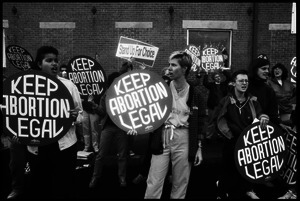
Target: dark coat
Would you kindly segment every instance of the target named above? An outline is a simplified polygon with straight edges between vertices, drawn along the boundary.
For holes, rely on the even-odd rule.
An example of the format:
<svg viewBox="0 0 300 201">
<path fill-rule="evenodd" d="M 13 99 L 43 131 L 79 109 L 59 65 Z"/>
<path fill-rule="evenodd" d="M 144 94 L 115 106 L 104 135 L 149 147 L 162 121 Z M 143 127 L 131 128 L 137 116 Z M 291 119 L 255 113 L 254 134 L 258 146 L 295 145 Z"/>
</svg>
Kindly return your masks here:
<svg viewBox="0 0 300 201">
<path fill-rule="evenodd" d="M 278 126 L 280 122 L 281 123 L 279 116 L 278 108 L 278 104 L 277 100 L 276 95 L 273 89 L 262 80 L 256 79 L 250 79 L 248 90 L 252 95 L 257 97 L 257 99 L 260 104 L 263 113 L 269 116 L 271 122 L 277 124 Z"/>
<path fill-rule="evenodd" d="M 208 76 L 206 73 L 203 79 L 203 84 L 209 91 L 208 97 L 207 100 L 207 107 L 210 109 L 214 109 L 218 104 L 221 99 L 225 96 L 226 96 L 229 89 L 228 82 L 229 84 L 230 78 L 229 73 L 227 72 L 222 73 L 224 74 L 226 78 L 225 81 L 224 81 L 217 85 L 215 82 L 209 82 L 208 80 Z"/>
</svg>

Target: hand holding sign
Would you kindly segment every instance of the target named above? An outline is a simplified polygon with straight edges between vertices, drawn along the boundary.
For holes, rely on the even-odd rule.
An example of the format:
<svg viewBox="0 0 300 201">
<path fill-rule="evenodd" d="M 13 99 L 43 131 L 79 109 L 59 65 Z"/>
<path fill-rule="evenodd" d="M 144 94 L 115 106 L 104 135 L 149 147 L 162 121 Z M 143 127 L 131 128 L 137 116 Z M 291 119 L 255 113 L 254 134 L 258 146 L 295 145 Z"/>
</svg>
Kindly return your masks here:
<svg viewBox="0 0 300 201">
<path fill-rule="evenodd" d="M 116 54 L 116 56 L 122 58 L 142 64 L 142 67 L 147 66 L 152 67 L 154 64 L 159 48 L 156 47 L 147 43 L 132 39 L 121 36 L 119 42 Z"/>
<path fill-rule="evenodd" d="M 74 104 L 73 99 L 69 91 L 61 81 L 51 75 L 38 71 L 31 71 L 29 72 L 23 72 L 15 74 L 4 81 L 3 85 L 6 86 L 3 90 L 3 104 L 1 107 L 3 115 L 3 125 L 5 125 L 4 133 L 5 131 L 8 136 L 17 137 L 21 143 L 29 145 L 43 145 L 51 143 L 58 140 L 60 138 L 67 132 L 73 123 L 73 117 L 78 114 L 78 111 L 72 109 L 70 114 L 70 108 L 74 108 Z"/>
<path fill-rule="evenodd" d="M 131 131 L 130 129 L 127 133 L 127 135 L 137 135 L 137 131 L 133 129 Z"/>
<path fill-rule="evenodd" d="M 284 166 L 285 161 L 284 158 L 286 151 L 285 140 L 283 139 L 283 135 L 280 128 L 270 122 L 266 126 L 265 130 L 261 129 L 260 122 L 256 122 L 245 128 L 239 137 L 236 144 L 234 155 L 235 162 L 238 170 L 242 176 L 246 179 L 251 182 L 258 183 L 264 183 L 273 178 L 279 175 L 280 172 Z"/>
<path fill-rule="evenodd" d="M 260 121 L 260 125 L 262 130 L 265 130 L 267 127 L 268 122 L 269 124 L 269 120 L 268 116 L 264 115 L 265 116 L 261 116 Z"/>
<path fill-rule="evenodd" d="M 80 112 L 81 112 L 80 108 L 76 108 L 72 109 L 68 111 L 70 114 L 71 118 L 75 119 L 74 120 L 75 123 L 77 118 L 77 117 L 79 113 Z"/>
</svg>

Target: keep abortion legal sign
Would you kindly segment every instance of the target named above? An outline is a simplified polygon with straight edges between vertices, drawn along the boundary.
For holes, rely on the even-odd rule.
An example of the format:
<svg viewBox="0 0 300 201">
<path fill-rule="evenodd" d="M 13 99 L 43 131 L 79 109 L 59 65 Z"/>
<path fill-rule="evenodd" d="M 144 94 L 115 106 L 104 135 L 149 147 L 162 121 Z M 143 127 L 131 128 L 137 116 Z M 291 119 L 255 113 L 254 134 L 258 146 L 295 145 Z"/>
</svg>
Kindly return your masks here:
<svg viewBox="0 0 300 201">
<path fill-rule="evenodd" d="M 260 126 L 260 122 L 256 122 L 245 128 L 239 137 L 236 144 L 234 155 L 236 166 L 238 170 L 243 177 L 249 181 L 253 183 L 264 183 L 278 176 L 280 172 L 283 168 L 285 164 L 285 160 L 286 150 L 285 140 L 281 129 L 271 122 L 270 121 L 265 130 L 262 130 Z"/>
<path fill-rule="evenodd" d="M 72 97 L 69 91 L 62 82 L 55 77 L 39 71 L 30 70 L 32 71 L 21 72 L 8 77 L 3 84 L 3 97 L 1 106 L 1 110 L 3 118 L 3 122 L 4 132 L 11 137 L 16 136 L 22 144 L 33 145 L 39 146 L 48 144 L 56 141 L 66 134 L 69 129 L 72 125 L 74 119 L 70 117 L 69 109 L 74 109 L 74 105 Z"/>
<path fill-rule="evenodd" d="M 76 56 L 70 60 L 67 66 L 67 78 L 73 82 L 77 87 L 81 96 L 82 99 L 87 100 L 90 95 L 91 97 L 91 95 L 95 98 L 100 97 L 104 94 L 106 87 L 106 76 L 104 71 L 101 65 L 94 59 L 88 56 L 80 55 L 81 56 Z"/>
<path fill-rule="evenodd" d="M 191 71 L 199 71 L 200 66 L 201 64 L 201 60 L 199 59 L 200 55 L 200 52 L 196 46 L 192 45 L 187 45 L 189 46 L 185 49 L 185 53 L 186 52 L 191 56 L 193 63 L 191 69 Z"/>
<path fill-rule="evenodd" d="M 134 58 L 134 61 L 138 63 L 142 64 L 146 66 L 153 67 L 159 48 L 149 44 L 136 40 L 129 38 L 128 38 L 121 36 L 119 42 L 117 49 L 116 56 L 121 58 L 128 59 Z"/>
<path fill-rule="evenodd" d="M 132 70 L 116 78 L 107 91 L 106 102 L 106 106 L 109 116 L 118 127 L 125 131 L 132 130 L 136 130 L 138 134 L 143 134 L 151 132 L 161 126 L 167 120 L 172 108 L 172 96 L 170 88 L 158 74 L 147 70 Z"/>
<path fill-rule="evenodd" d="M 297 133 L 296 131 L 291 129 L 292 128 L 287 128 L 286 132 L 284 133 L 284 137 L 286 142 L 287 150 L 286 160 L 286 164 L 283 170 L 280 175 L 285 182 L 289 185 L 296 185 L 297 179 L 297 149 Z"/>
<path fill-rule="evenodd" d="M 11 45 L 6 47 L 6 56 L 7 58 L 13 66 L 21 70 L 23 70 L 25 71 L 31 68 L 30 64 L 33 62 L 33 59 L 31 55 L 27 50 L 22 47 L 15 45 Z"/>
</svg>

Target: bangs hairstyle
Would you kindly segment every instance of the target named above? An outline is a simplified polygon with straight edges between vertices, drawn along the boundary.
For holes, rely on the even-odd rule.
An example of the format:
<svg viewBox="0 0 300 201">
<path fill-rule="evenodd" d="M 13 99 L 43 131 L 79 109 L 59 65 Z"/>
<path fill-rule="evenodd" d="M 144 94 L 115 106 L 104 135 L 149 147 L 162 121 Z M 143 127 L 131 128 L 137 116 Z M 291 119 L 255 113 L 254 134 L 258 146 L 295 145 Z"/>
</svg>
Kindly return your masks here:
<svg viewBox="0 0 300 201">
<path fill-rule="evenodd" d="M 190 55 L 184 51 L 176 51 L 172 53 L 169 58 L 169 61 L 173 59 L 177 59 L 179 64 L 180 64 L 181 67 L 186 67 L 187 69 L 185 73 L 185 77 L 186 76 L 189 74 L 192 64 L 192 59 Z"/>
<path fill-rule="evenodd" d="M 52 53 L 57 56 L 58 56 L 58 50 L 55 48 L 51 46 L 43 46 L 41 47 L 37 50 L 35 62 L 33 69 L 39 70 L 38 64 L 42 62 L 42 61 L 45 57 L 46 54 L 50 54 Z"/>
<path fill-rule="evenodd" d="M 286 80 L 288 77 L 288 71 L 286 67 L 282 64 L 280 63 L 278 63 L 274 65 L 271 70 L 271 77 L 274 78 L 275 78 L 275 76 L 274 72 L 276 68 L 280 68 L 282 70 L 282 74 L 281 78 L 282 80 Z"/>
</svg>

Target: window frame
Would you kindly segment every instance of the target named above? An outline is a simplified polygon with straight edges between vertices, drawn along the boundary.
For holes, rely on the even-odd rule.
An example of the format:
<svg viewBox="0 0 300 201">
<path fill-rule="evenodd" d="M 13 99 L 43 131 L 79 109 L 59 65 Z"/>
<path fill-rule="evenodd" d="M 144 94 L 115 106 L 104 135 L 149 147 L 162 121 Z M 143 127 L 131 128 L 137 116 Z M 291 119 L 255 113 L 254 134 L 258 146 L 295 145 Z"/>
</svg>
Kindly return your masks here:
<svg viewBox="0 0 300 201">
<path fill-rule="evenodd" d="M 216 29 L 198 28 L 187 28 L 187 46 L 189 45 L 194 45 L 199 46 L 199 44 L 192 43 L 190 44 L 190 37 L 191 33 L 189 32 L 206 32 L 204 33 L 213 32 L 226 32 L 228 34 L 229 32 L 228 40 L 229 50 L 227 49 L 229 59 L 228 63 L 228 67 L 227 67 L 223 69 L 230 70 L 231 68 L 231 64 L 232 46 L 232 36 L 233 30 L 231 29 Z M 204 71 L 204 70 L 201 66 L 200 68 L 201 70 L 199 71 Z M 202 56 L 202 50 L 199 50 L 201 53 Z M 201 60 L 201 56 L 199 59 Z"/>
</svg>

